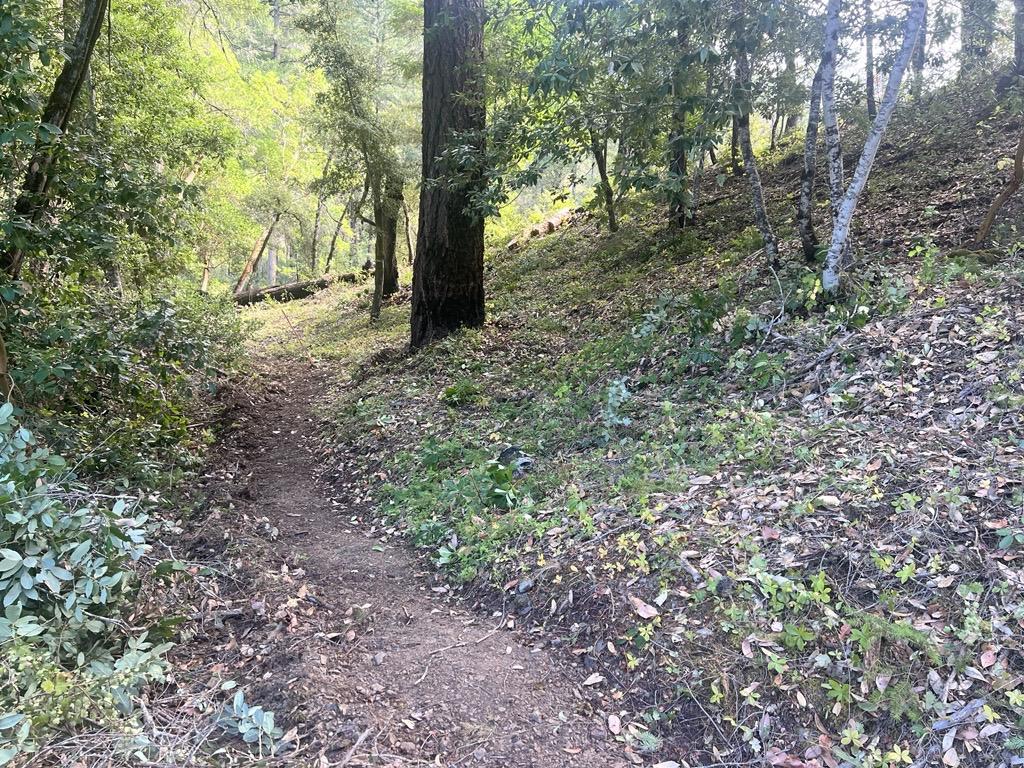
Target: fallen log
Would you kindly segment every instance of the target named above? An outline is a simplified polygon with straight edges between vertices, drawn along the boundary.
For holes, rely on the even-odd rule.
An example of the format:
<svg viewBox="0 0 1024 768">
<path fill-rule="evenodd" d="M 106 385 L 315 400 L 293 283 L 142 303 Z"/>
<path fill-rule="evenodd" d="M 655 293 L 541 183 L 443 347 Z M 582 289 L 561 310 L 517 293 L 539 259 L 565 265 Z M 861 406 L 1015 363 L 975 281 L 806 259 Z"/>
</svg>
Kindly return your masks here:
<svg viewBox="0 0 1024 768">
<path fill-rule="evenodd" d="M 313 280 L 271 286 L 256 290 L 247 290 L 234 295 L 234 302 L 243 306 L 260 302 L 269 299 L 280 301 L 294 300 L 308 297 L 326 288 L 334 282 L 342 282 L 355 283 L 358 279 L 356 274 L 351 273 L 337 276 L 327 276 Z"/>
</svg>

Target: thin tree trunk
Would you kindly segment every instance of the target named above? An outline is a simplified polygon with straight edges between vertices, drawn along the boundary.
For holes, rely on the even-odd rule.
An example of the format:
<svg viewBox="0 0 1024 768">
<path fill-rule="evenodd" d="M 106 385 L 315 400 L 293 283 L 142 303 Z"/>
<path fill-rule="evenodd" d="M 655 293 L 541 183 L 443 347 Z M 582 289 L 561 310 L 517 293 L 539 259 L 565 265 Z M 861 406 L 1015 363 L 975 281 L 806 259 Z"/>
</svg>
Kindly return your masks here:
<svg viewBox="0 0 1024 768">
<path fill-rule="evenodd" d="M 403 182 L 396 176 L 390 175 L 385 178 L 385 196 L 382 214 L 382 233 L 384 240 L 384 272 L 383 295 L 386 298 L 398 292 L 399 288 L 399 273 L 397 257 L 397 240 L 398 220 L 403 200 Z"/>
<path fill-rule="evenodd" d="M 233 294 L 237 295 L 245 291 L 273 234 L 275 228 L 282 214 L 279 212 L 274 214 L 272 221 L 266 229 L 263 236 L 258 240 L 245 264 L 233 290 Z"/>
<path fill-rule="evenodd" d="M 209 253 L 207 253 L 204 258 L 203 269 L 201 281 L 199 288 L 199 291 L 204 294 L 208 293 L 211 276 L 211 261 Z"/>
<path fill-rule="evenodd" d="M 322 191 L 318 196 L 313 229 L 311 239 L 310 260 L 311 270 L 314 275 L 317 271 L 319 234 L 320 226 L 326 202 L 326 195 Z M 332 153 L 328 153 L 325 163 L 321 173 L 321 178 L 325 179 L 330 169 L 333 157 Z"/>
<path fill-rule="evenodd" d="M 866 87 L 867 113 L 869 118 L 874 119 L 877 113 L 877 108 L 875 94 L 874 33 L 874 24 L 872 0 L 863 0 L 865 44 L 866 48 Z"/>
<path fill-rule="evenodd" d="M 675 186 L 670 194 L 669 205 L 669 221 L 681 229 L 685 227 L 689 214 L 687 162 L 689 149 L 686 133 L 686 123 L 688 112 L 684 105 L 682 92 L 685 84 L 688 63 L 687 58 L 689 43 L 689 27 L 681 17 L 677 25 L 675 42 L 677 59 L 672 82 L 672 95 L 673 103 L 670 133 L 668 141 L 669 162 L 668 173 Z"/>
<path fill-rule="evenodd" d="M 410 330 L 410 347 L 415 350 L 464 326 L 481 326 L 485 318 L 483 271 L 484 219 L 468 211 L 472 188 L 480 181 L 474 177 L 466 186 L 455 187 L 434 183 L 443 174 L 439 161 L 454 133 L 467 132 L 479 138 L 478 150 L 483 151 L 482 133 L 485 126 L 485 98 L 482 66 L 484 13 L 483 0 L 424 0 L 423 136 L 422 153 L 423 182 L 420 197 L 419 226 L 414 272 Z"/>
<path fill-rule="evenodd" d="M 731 123 L 730 158 L 732 173 L 737 176 L 743 174 L 743 167 L 739 158 L 739 130 L 737 118 L 733 116 Z"/>
<path fill-rule="evenodd" d="M 885 130 L 897 104 L 902 80 L 918 37 L 925 13 L 925 0 L 913 0 L 906 22 L 903 42 L 891 69 L 883 99 L 875 120 L 869 133 L 860 159 L 844 198 L 835 223 L 831 245 L 827 255 L 822 277 L 822 288 L 828 293 L 834 293 L 839 287 L 844 254 L 849 238 L 851 225 L 858 201 L 865 187 Z"/>
<path fill-rule="evenodd" d="M 926 63 L 928 20 L 927 1 L 926 8 L 920 31 L 913 55 L 913 71 L 914 75 L 912 87 L 914 100 L 919 102 L 923 93 L 924 72 Z M 1024 0 L 1014 0 L 1022 7 L 1024 7 Z"/>
<path fill-rule="evenodd" d="M 334 229 L 331 240 L 327 257 L 325 263 L 324 274 L 327 274 L 330 270 L 331 265 L 336 249 L 337 242 L 344 220 L 344 215 L 338 217 L 339 218 Z"/>
<path fill-rule="evenodd" d="M 750 136 L 750 109 L 751 75 L 748 54 L 742 43 L 737 55 L 737 74 L 740 86 L 746 94 L 744 109 L 736 119 L 738 124 L 738 138 L 744 161 L 744 168 L 751 187 L 751 194 L 755 224 L 762 238 L 764 251 L 770 264 L 777 265 L 779 260 L 778 243 L 770 222 L 765 203 L 763 189 Z"/>
<path fill-rule="evenodd" d="M 0 335 L 0 401 L 6 402 L 10 400 L 10 396 L 13 388 L 13 381 L 9 369 L 8 356 L 3 338 Z"/>
<path fill-rule="evenodd" d="M 814 188 L 817 160 L 817 140 L 822 98 L 823 65 L 819 64 L 811 83 L 807 130 L 805 141 L 804 158 L 797 218 L 798 228 L 800 234 L 803 252 L 806 260 L 813 261 L 817 256 L 818 241 L 813 224 L 813 208 Z"/>
<path fill-rule="evenodd" d="M 988 239 L 996 217 L 1000 210 L 1021 185 L 1024 180 L 1024 133 L 1022 133 L 1017 145 L 1014 161 L 1013 175 L 994 200 L 989 209 L 974 239 L 974 246 L 979 247 Z"/>
<path fill-rule="evenodd" d="M 84 0 L 80 25 L 67 59 L 55 82 L 51 95 L 41 117 L 40 123 L 54 126 L 66 132 L 75 102 L 89 71 L 89 65 L 108 7 L 108 0 Z M 20 193 L 13 207 L 14 219 L 35 226 L 48 208 L 48 192 L 51 179 L 50 172 L 54 156 L 52 147 L 44 147 L 33 156 Z M 25 254 L 23 247 L 17 243 L 0 248 L 0 268 L 14 279 L 19 276 Z"/>
<path fill-rule="evenodd" d="M 1014 0 L 1014 15 L 1013 19 L 1014 31 L 1014 72 L 1019 75 L 1024 75 L 1024 0 Z"/>
<path fill-rule="evenodd" d="M 384 292 L 385 274 L 385 244 L 382 230 L 383 226 L 382 221 L 384 215 L 383 208 L 382 193 L 379 182 L 374 182 L 372 192 L 372 202 L 374 214 L 374 228 L 375 232 L 374 245 L 374 290 L 370 315 L 371 322 L 377 320 L 380 315 Z"/>
<path fill-rule="evenodd" d="M 825 148 L 826 160 L 829 173 L 829 187 L 833 226 L 845 191 L 845 176 L 840 133 L 835 95 L 835 84 L 836 62 L 840 29 L 840 15 L 842 0 L 828 0 L 824 47 L 822 61 L 822 104 L 825 133 Z"/>
<path fill-rule="evenodd" d="M 414 252 L 412 244 L 411 229 L 411 225 L 408 205 L 403 195 L 402 204 L 402 209 L 404 221 L 404 227 L 408 258 L 408 264 L 412 265 L 414 256 Z"/>
<path fill-rule="evenodd" d="M 599 140 L 592 130 L 591 135 L 591 147 L 599 175 L 601 196 L 607 217 L 609 230 L 614 233 L 618 231 L 618 226 L 613 189 L 607 169 L 607 139 Z"/>
</svg>

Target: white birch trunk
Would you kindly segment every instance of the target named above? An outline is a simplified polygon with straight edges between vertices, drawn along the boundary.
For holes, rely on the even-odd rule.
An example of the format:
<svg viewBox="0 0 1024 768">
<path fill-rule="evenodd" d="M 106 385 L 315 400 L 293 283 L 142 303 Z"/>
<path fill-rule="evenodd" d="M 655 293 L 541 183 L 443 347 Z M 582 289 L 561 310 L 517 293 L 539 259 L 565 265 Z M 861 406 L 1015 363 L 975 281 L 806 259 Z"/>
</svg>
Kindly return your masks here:
<svg viewBox="0 0 1024 768">
<path fill-rule="evenodd" d="M 861 156 L 836 217 L 832 240 L 822 277 L 822 288 L 828 293 L 834 293 L 839 286 L 844 252 L 849 239 L 851 223 L 860 197 L 864 189 L 885 131 L 897 104 L 902 80 L 914 49 L 925 14 L 925 0 L 913 0 L 905 25 L 903 42 L 891 70 L 879 110 L 868 136 Z"/>
<path fill-rule="evenodd" d="M 840 25 L 841 0 L 828 0 L 827 14 L 822 62 L 822 94 L 826 157 L 829 174 L 829 186 L 833 226 L 845 191 L 845 173 L 843 164 L 841 140 L 835 96 L 835 77 Z"/>
</svg>

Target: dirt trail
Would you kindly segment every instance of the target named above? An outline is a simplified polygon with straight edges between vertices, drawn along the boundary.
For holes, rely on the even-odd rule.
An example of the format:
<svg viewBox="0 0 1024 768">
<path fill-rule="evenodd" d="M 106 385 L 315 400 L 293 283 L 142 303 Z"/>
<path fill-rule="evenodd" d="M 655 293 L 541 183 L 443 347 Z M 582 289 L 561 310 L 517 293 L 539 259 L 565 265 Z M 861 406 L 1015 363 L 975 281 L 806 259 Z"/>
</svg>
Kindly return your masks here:
<svg viewBox="0 0 1024 768">
<path fill-rule="evenodd" d="M 598 768 L 626 765 L 621 747 L 609 738 L 602 715 L 591 712 L 579 692 L 581 668 L 571 669 L 547 647 L 531 647 L 531 637 L 505 628 L 500 620 L 468 611 L 433 591 L 423 567 L 400 544 L 383 542 L 370 533 L 372 510 L 348 507 L 330 499 L 313 478 L 320 459 L 315 453 L 316 426 L 309 410 L 318 374 L 307 365 L 290 364 L 287 370 L 276 369 L 277 391 L 259 411 L 248 415 L 246 427 L 233 439 L 239 462 L 235 476 L 247 478 L 252 513 L 266 517 L 280 532 L 267 550 L 279 562 L 298 567 L 313 601 L 327 617 L 323 629 L 307 641 L 292 640 L 289 657 L 260 686 L 260 699 L 303 711 L 306 722 L 299 727 L 321 743 L 319 765 L 408 766 L 417 765 L 545 768 L 567 766 Z"/>
</svg>

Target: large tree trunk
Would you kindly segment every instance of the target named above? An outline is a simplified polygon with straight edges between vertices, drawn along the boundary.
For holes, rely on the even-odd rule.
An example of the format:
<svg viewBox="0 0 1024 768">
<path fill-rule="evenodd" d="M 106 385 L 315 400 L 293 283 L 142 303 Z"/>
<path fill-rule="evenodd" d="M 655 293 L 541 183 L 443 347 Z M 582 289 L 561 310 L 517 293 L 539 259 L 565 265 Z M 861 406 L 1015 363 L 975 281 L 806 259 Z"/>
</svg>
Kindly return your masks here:
<svg viewBox="0 0 1024 768">
<path fill-rule="evenodd" d="M 90 62 L 108 7 L 108 0 L 83 0 L 81 20 L 73 45 L 67 53 L 67 59 L 55 82 L 51 95 L 39 121 L 66 131 L 76 99 L 88 75 Z M 53 147 L 49 146 L 41 149 L 32 157 L 21 191 L 13 207 L 14 219 L 35 226 L 46 211 L 53 159 Z M 25 256 L 24 246 L 12 244 L 0 249 L 0 268 L 13 278 L 18 278 Z"/>
<path fill-rule="evenodd" d="M 245 264 L 232 293 L 236 296 L 246 290 L 273 234 L 275 228 L 282 214 L 279 212 L 274 214 L 273 219 L 266 229 L 262 237 L 258 240 Z"/>
<path fill-rule="evenodd" d="M 817 254 L 818 241 L 813 224 L 813 204 L 817 157 L 817 140 L 822 98 L 823 65 L 819 64 L 811 83 L 807 130 L 805 140 L 804 157 L 797 220 L 804 256 L 809 261 L 813 261 Z"/>
<path fill-rule="evenodd" d="M 668 140 L 669 163 L 668 172 L 673 184 L 673 189 L 669 197 L 669 220 L 680 229 L 684 228 L 690 215 L 687 162 L 689 151 L 689 144 L 686 133 L 686 121 L 689 113 L 685 106 L 682 92 L 685 85 L 688 65 L 689 27 L 681 17 L 676 32 L 677 61 L 673 75 L 672 88 L 673 104 L 670 133 Z"/>
<path fill-rule="evenodd" d="M 897 104 L 901 83 L 919 34 L 925 11 L 925 0 L 913 0 L 905 25 L 904 40 L 891 69 L 886 88 L 878 113 L 866 140 L 864 148 L 850 184 L 843 199 L 835 224 L 831 243 L 822 277 L 822 287 L 828 293 L 834 293 L 839 287 L 844 253 L 850 236 L 850 228 L 857 204 L 866 184 L 885 130 Z"/>
<path fill-rule="evenodd" d="M 472 190 L 464 186 L 454 187 L 440 179 L 443 170 L 438 159 L 450 142 L 453 132 L 476 132 L 482 145 L 485 120 L 484 76 L 482 72 L 484 9 L 482 0 L 424 0 L 423 138 L 422 149 L 423 183 L 421 187 L 417 252 L 414 267 L 410 344 L 415 350 L 464 326 L 481 326 L 485 317 L 483 271 L 484 219 L 467 210 Z"/>
<path fill-rule="evenodd" d="M 1014 194 L 1024 181 L 1024 133 L 1022 133 L 1018 143 L 1015 155 L 1013 174 L 1011 178 L 993 201 L 975 237 L 974 244 L 978 248 L 988 239 L 996 217 L 998 213 L 1010 197 Z"/>
<path fill-rule="evenodd" d="M 609 230 L 616 233 L 618 229 L 614 192 L 608 171 L 607 158 L 607 138 L 599 139 L 593 131 L 591 131 L 591 148 L 599 176 L 599 189 L 607 217 Z"/>
<path fill-rule="evenodd" d="M 874 33 L 874 24 L 872 0 L 863 0 L 866 59 L 865 65 L 867 112 L 869 118 L 874 119 L 877 113 L 877 108 L 875 94 Z"/>
<path fill-rule="evenodd" d="M 740 40 L 737 47 L 737 60 L 736 64 L 738 84 L 743 93 L 743 104 L 739 114 L 734 119 L 737 124 L 738 140 L 744 161 L 744 168 L 751 187 L 751 195 L 755 224 L 762 238 L 764 251 L 771 265 L 776 266 L 779 260 L 778 242 L 770 222 L 765 203 L 763 189 L 750 137 L 750 115 L 752 108 L 752 79 L 746 40 Z M 739 9 L 738 18 L 743 19 L 745 10 L 742 1 L 738 3 Z"/>
</svg>

